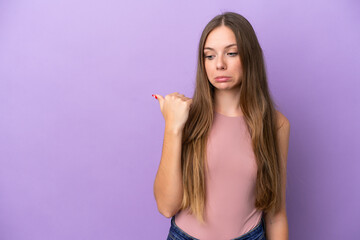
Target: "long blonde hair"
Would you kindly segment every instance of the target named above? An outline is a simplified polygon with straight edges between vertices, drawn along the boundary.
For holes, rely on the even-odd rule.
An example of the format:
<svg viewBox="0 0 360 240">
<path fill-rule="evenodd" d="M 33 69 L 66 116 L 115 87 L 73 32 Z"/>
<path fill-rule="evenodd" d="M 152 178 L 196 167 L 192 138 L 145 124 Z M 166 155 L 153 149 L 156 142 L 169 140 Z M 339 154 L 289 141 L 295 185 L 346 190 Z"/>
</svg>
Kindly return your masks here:
<svg viewBox="0 0 360 240">
<path fill-rule="evenodd" d="M 281 198 L 281 189 L 280 168 L 277 137 L 275 104 L 269 92 L 263 54 L 255 33 L 250 23 L 242 15 L 232 12 L 226 12 L 213 18 L 205 27 L 201 36 L 198 48 L 198 59 L 195 91 L 192 97 L 193 101 L 189 112 L 189 116 L 183 130 L 182 144 L 181 165 L 183 179 L 183 196 L 180 210 L 186 209 L 195 216 L 200 222 L 204 223 L 204 213 L 206 201 L 206 187 L 205 176 L 207 168 L 206 154 L 207 138 L 213 122 L 214 90 L 207 77 L 204 64 L 204 44 L 209 33 L 217 27 L 225 25 L 233 31 L 236 37 L 237 45 L 243 69 L 243 76 L 241 85 L 239 102 L 252 140 L 252 144 L 258 168 L 256 182 L 256 198 L 255 207 L 266 212 L 273 210 L 279 210 Z"/>
</svg>

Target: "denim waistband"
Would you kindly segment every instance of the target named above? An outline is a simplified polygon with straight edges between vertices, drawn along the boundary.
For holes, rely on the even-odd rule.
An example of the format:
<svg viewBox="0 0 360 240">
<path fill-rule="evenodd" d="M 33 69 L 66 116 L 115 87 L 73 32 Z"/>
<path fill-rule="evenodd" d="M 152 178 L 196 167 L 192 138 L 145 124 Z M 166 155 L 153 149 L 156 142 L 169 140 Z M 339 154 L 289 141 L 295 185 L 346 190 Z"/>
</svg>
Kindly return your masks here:
<svg viewBox="0 0 360 240">
<path fill-rule="evenodd" d="M 264 217 L 262 217 L 260 222 L 252 229 L 246 233 L 238 237 L 231 239 L 232 240 L 266 240 L 265 235 L 265 222 L 263 218 Z M 171 224 L 169 234 L 167 240 L 201 240 L 190 235 L 177 226 L 175 222 L 175 217 L 174 215 L 171 219 Z"/>
</svg>

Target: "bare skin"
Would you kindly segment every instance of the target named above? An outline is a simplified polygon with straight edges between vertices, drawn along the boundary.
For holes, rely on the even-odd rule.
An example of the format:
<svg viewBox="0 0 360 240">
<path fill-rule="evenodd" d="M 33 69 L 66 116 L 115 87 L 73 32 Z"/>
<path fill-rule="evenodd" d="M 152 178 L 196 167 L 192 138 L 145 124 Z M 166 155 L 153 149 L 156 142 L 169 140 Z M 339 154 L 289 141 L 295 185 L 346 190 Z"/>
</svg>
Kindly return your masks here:
<svg viewBox="0 0 360 240">
<path fill-rule="evenodd" d="M 161 159 L 154 183 L 154 194 L 159 212 L 163 215 L 168 218 L 172 217 L 179 210 L 183 194 L 182 176 L 181 167 L 181 148 L 182 131 L 187 120 L 192 100 L 182 94 L 176 92 L 167 95 L 164 97 L 158 94 L 155 95 L 159 101 L 161 111 L 165 120 L 165 126 L 163 146 Z"/>
</svg>

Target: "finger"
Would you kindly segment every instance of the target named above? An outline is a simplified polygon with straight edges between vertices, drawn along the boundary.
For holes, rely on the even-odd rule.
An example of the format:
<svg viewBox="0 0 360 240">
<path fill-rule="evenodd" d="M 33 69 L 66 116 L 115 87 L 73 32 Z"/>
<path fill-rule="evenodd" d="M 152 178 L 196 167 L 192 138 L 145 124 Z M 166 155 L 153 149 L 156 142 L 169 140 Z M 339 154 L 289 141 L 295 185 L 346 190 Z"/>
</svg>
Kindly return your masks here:
<svg viewBox="0 0 360 240">
<path fill-rule="evenodd" d="M 164 99 L 162 95 L 158 94 L 153 94 L 155 97 L 159 102 L 161 109 L 163 104 Z"/>
</svg>

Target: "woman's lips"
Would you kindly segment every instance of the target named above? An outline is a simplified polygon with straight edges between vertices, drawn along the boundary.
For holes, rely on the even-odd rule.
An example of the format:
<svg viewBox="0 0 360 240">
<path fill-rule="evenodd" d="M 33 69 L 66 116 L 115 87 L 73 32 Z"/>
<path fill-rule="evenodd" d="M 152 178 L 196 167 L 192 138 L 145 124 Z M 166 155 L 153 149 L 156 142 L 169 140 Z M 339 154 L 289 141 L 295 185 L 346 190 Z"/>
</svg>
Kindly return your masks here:
<svg viewBox="0 0 360 240">
<path fill-rule="evenodd" d="M 229 77 L 222 77 L 218 78 L 216 78 L 214 79 L 218 82 L 225 82 L 229 80 L 231 78 Z"/>
</svg>

